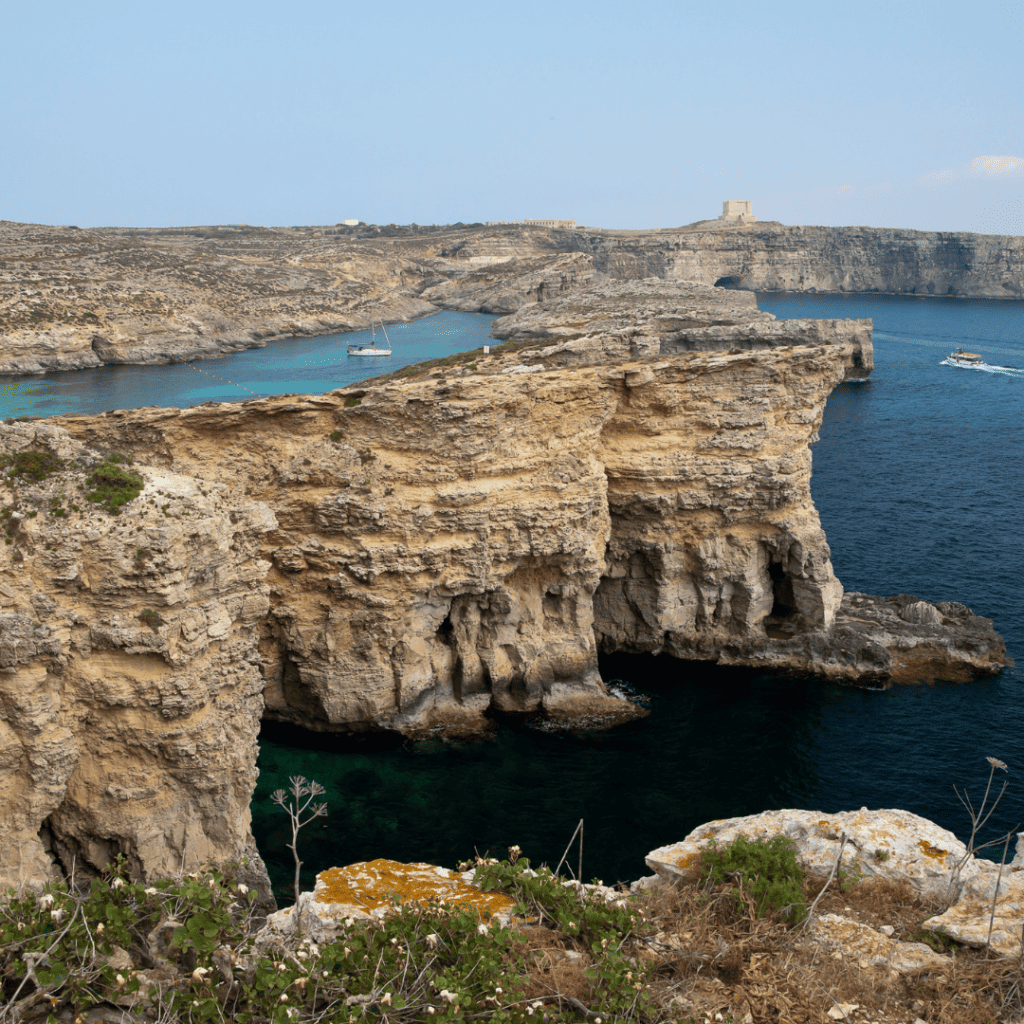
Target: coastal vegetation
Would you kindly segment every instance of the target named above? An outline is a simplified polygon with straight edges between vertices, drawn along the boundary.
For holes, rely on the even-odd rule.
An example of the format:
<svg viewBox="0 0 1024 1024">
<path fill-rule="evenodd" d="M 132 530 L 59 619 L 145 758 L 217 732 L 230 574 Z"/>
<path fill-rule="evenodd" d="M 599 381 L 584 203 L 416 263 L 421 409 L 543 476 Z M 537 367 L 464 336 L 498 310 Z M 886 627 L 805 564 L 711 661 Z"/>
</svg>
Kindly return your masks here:
<svg viewBox="0 0 1024 1024">
<path fill-rule="evenodd" d="M 126 1019 L 253 1024 L 455 1021 L 686 1024 L 841 1020 L 975 1024 L 1005 1020 L 1020 1009 L 1024 970 L 1020 957 L 997 957 L 921 931 L 920 923 L 934 911 L 903 882 L 851 879 L 840 887 L 801 872 L 785 839 L 737 843 L 707 851 L 679 883 L 651 883 L 635 892 L 583 886 L 530 863 L 515 846 L 503 860 L 478 856 L 460 867 L 475 867 L 475 885 L 512 896 L 518 904 L 511 922 L 480 918 L 472 907 L 392 898 L 391 912 L 380 920 L 344 919 L 332 940 L 300 934 L 291 941 L 261 930 L 265 903 L 239 879 L 244 863 L 147 883 L 130 880 L 124 860 L 115 861 L 100 878 L 48 884 L 42 891 L 9 891 L 0 902 L 0 1021 L 69 1021 L 94 1012 L 125 1011 Z M 883 922 L 903 939 L 929 940 L 942 956 L 937 965 L 902 972 L 812 943 L 801 921 L 812 903 L 818 914 L 838 913 L 879 927 Z"/>
</svg>

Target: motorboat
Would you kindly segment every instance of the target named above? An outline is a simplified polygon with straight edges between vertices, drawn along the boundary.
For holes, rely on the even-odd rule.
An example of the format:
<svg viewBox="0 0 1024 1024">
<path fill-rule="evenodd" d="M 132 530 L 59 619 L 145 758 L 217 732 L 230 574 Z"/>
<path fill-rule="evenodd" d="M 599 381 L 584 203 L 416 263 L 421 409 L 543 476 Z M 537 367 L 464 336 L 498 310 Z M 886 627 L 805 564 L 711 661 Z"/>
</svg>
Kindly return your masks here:
<svg viewBox="0 0 1024 1024">
<path fill-rule="evenodd" d="M 949 355 L 945 361 L 949 365 L 958 366 L 964 368 L 980 368 L 986 365 L 983 357 L 979 354 L 967 352 L 962 349 L 957 349 Z"/>
</svg>

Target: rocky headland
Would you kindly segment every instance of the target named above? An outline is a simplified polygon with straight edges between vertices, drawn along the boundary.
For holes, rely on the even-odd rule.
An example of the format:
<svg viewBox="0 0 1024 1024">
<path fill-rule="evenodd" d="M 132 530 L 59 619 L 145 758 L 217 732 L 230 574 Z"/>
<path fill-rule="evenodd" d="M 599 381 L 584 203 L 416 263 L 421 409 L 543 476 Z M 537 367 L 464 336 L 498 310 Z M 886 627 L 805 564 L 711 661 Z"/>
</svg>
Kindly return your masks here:
<svg viewBox="0 0 1024 1024">
<path fill-rule="evenodd" d="M 252 852 L 248 813 L 260 717 L 297 723 L 308 729 L 479 732 L 496 712 L 546 715 L 554 721 L 605 726 L 641 712 L 605 689 L 597 668 L 598 651 L 634 651 L 771 668 L 872 685 L 917 678 L 966 678 L 1000 671 L 1006 648 L 989 623 L 958 604 L 842 593 L 810 493 L 811 451 L 828 394 L 849 371 L 870 367 L 870 329 L 860 321 L 773 321 L 757 311 L 750 296 L 695 284 L 598 282 L 582 301 L 556 296 L 501 323 L 506 345 L 437 367 L 412 368 L 322 396 L 291 395 L 182 409 L 146 408 L 0 425 L 0 500 L 6 543 L 0 550 L 0 787 L 6 812 L 0 861 L 4 878 L 39 879 L 55 869 L 99 867 L 121 852 L 139 877 Z M 97 466 L 128 466 L 139 489 L 113 514 L 89 499 Z"/>
<path fill-rule="evenodd" d="M 657 278 L 669 282 L 690 281 L 728 289 L 882 293 L 1024 299 L 1024 238 L 869 228 L 788 227 L 772 222 L 742 225 L 708 222 L 658 231 L 569 230 L 520 226 L 460 226 L 391 233 L 372 226 L 271 228 L 236 226 L 154 229 L 49 227 L 1 221 L 0 226 L 0 374 L 28 374 L 120 363 L 164 363 L 206 358 L 287 337 L 321 335 L 369 327 L 372 314 L 388 321 L 410 320 L 443 309 L 508 314 L 594 283 Z"/>
</svg>

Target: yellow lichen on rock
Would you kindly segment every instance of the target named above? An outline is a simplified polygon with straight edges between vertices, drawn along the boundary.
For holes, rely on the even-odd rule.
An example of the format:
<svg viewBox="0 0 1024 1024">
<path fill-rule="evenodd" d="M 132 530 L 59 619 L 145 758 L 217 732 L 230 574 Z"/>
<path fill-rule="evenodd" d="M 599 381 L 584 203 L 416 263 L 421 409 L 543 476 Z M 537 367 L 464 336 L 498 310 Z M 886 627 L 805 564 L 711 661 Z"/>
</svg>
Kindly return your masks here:
<svg viewBox="0 0 1024 1024">
<path fill-rule="evenodd" d="M 472 907 L 485 918 L 498 914 L 509 914 L 515 906 L 515 901 L 503 893 L 489 893 L 466 881 L 457 873 L 446 868 L 424 863 L 406 864 L 387 859 L 376 859 L 339 868 L 330 868 L 318 874 L 314 894 L 317 901 L 326 904 L 341 904 L 357 906 L 368 912 L 388 906 L 395 902 L 444 903 Z"/>
</svg>

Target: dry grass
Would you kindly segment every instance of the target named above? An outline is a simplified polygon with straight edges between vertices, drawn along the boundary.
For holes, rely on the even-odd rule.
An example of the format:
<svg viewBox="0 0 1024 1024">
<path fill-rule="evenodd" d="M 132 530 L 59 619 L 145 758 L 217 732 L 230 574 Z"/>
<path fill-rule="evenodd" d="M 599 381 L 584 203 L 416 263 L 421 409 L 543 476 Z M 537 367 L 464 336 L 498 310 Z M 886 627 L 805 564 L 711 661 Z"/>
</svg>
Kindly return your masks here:
<svg viewBox="0 0 1024 1024">
<path fill-rule="evenodd" d="M 806 932 L 773 918 L 757 918 L 753 900 L 744 897 L 739 906 L 726 887 L 704 891 L 692 883 L 653 890 L 647 912 L 653 930 L 640 954 L 653 968 L 651 993 L 667 1020 L 683 1021 L 721 1018 L 738 1022 L 832 1022 L 827 1012 L 839 1004 L 858 1007 L 847 1011 L 849 1021 L 906 1024 L 922 1019 L 929 1024 L 1008 1024 L 1022 1019 L 1024 1012 L 1024 968 L 1020 958 L 1007 958 L 951 943 L 943 967 L 905 974 L 837 952 L 807 937 Z M 908 885 L 872 879 L 842 892 L 830 886 L 818 904 L 817 914 L 834 913 L 874 928 L 891 924 L 897 937 L 909 937 L 938 909 L 923 902 Z M 804 887 L 809 903 L 820 892 L 824 878 L 810 878 Z"/>
</svg>

